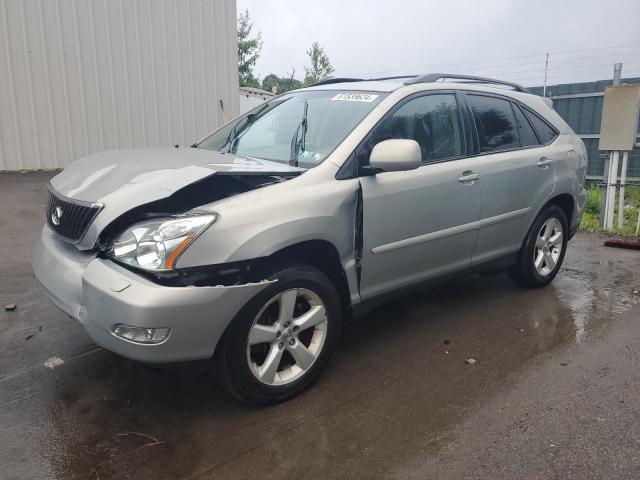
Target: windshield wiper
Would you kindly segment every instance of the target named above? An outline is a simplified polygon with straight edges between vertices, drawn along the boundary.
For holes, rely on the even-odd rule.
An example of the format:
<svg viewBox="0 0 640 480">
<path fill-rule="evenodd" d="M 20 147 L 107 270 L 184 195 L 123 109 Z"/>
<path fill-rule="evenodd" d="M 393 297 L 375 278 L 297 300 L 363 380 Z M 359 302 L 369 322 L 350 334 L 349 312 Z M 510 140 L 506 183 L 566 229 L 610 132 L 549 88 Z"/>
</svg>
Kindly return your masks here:
<svg viewBox="0 0 640 480">
<path fill-rule="evenodd" d="M 226 153 L 232 153 L 233 145 L 239 134 L 247 128 L 257 120 L 262 112 L 264 112 L 267 108 L 271 106 L 268 102 L 262 108 L 255 112 L 249 114 L 245 117 L 244 122 L 238 121 L 234 126 L 230 132 L 227 138 L 226 142 L 221 149 L 221 151 L 225 150 L 226 146 Z M 239 127 L 242 123 L 242 127 L 240 130 Z"/>
<path fill-rule="evenodd" d="M 231 130 L 229 134 L 225 143 L 221 149 L 221 153 L 223 150 L 227 152 L 225 153 L 230 153 L 234 142 L 236 138 L 238 126 L 243 122 L 239 121 L 234 126 Z M 243 124 L 247 124 L 250 120 L 249 117 L 253 114 L 251 114 L 246 117 L 246 122 Z"/>
<path fill-rule="evenodd" d="M 298 166 L 298 159 L 299 153 L 305 150 L 305 141 L 307 129 L 307 123 L 308 101 L 304 100 L 304 106 L 303 117 L 300 123 L 296 129 L 292 138 L 291 143 L 290 156 L 289 160 L 289 164 L 293 166 Z M 301 130 L 302 131 L 300 140 L 298 143 L 298 136 Z"/>
</svg>

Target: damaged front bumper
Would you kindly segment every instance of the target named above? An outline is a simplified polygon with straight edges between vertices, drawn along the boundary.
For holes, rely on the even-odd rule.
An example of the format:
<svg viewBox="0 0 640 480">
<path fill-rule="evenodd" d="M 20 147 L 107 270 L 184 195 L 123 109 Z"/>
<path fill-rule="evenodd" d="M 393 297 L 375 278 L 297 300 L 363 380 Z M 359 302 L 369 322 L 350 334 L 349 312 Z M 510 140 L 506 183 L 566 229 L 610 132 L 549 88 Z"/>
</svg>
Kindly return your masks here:
<svg viewBox="0 0 640 480">
<path fill-rule="evenodd" d="M 35 248 L 32 264 L 36 279 L 42 291 L 60 308 L 82 324 L 92 339 L 99 345 L 120 355 L 139 361 L 157 363 L 206 359 L 211 357 L 219 340 L 227 326 L 243 306 L 256 294 L 267 286 L 269 282 L 230 286 L 174 287 L 161 286 L 110 261 L 95 257 L 95 253 L 84 252 L 59 239 L 46 225 Z M 119 324 L 147 328 L 170 328 L 169 336 L 162 343 L 154 344 L 135 343 L 112 334 L 114 326 Z"/>
</svg>

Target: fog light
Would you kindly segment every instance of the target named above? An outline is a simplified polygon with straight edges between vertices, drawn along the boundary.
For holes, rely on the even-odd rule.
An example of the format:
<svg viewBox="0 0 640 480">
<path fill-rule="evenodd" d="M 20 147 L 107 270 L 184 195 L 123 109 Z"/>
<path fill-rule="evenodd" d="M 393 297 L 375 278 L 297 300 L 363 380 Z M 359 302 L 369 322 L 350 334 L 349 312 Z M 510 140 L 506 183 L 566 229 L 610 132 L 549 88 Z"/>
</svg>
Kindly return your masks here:
<svg viewBox="0 0 640 480">
<path fill-rule="evenodd" d="M 112 333 L 116 336 L 132 342 L 143 344 L 158 344 L 164 341 L 168 337 L 170 330 L 169 328 L 150 328 L 138 327 L 121 324 L 117 324 L 112 329 Z"/>
</svg>

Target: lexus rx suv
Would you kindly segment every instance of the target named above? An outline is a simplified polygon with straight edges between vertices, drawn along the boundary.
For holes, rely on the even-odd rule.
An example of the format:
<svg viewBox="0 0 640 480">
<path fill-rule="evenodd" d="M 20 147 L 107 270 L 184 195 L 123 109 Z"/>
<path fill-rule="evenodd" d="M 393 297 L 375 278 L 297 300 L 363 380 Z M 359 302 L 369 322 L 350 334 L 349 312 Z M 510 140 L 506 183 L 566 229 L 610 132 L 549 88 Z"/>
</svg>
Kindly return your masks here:
<svg viewBox="0 0 640 480">
<path fill-rule="evenodd" d="M 534 289 L 552 282 L 562 264 L 568 242 L 578 227 L 585 205 L 586 150 L 582 142 L 546 101 L 515 84 L 477 77 L 433 74 L 421 76 L 371 80 L 335 79 L 280 95 L 235 119 L 190 147 L 107 151 L 82 158 L 51 179 L 44 226 L 31 261 L 38 284 L 51 301 L 82 324 L 98 346 L 147 364 L 208 359 L 222 384 L 241 401 L 256 404 L 271 404 L 299 394 L 317 378 L 335 347 L 343 319 L 362 314 L 380 302 L 442 278 L 489 268 L 503 267 L 517 284 Z"/>
</svg>

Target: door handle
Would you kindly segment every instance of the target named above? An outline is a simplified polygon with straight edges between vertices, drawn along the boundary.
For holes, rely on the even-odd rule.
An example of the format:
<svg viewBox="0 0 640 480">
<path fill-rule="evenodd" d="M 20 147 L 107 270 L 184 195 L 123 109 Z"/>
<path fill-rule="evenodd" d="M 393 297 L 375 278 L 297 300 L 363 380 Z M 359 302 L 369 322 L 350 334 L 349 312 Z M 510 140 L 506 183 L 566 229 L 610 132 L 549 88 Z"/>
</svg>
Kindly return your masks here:
<svg viewBox="0 0 640 480">
<path fill-rule="evenodd" d="M 547 169 L 552 163 L 552 160 L 551 160 L 546 157 L 541 157 L 537 164 L 537 166 L 538 166 L 543 169 Z"/>
<path fill-rule="evenodd" d="M 471 171 L 466 171 L 462 173 L 462 174 L 458 179 L 459 182 L 465 184 L 473 184 L 474 181 L 478 179 L 480 175 Z"/>
</svg>

